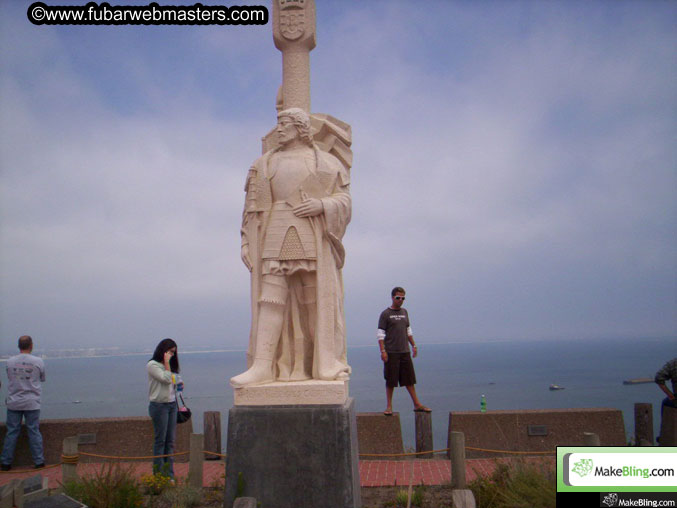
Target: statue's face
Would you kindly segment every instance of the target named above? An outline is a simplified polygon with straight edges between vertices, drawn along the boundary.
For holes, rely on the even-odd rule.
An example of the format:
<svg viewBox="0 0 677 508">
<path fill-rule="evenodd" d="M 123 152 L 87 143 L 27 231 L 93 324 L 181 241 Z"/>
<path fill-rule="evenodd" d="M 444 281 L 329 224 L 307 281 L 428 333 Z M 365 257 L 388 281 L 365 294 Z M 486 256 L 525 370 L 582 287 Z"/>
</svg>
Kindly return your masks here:
<svg viewBox="0 0 677 508">
<path fill-rule="evenodd" d="M 299 133 L 297 128 L 294 124 L 292 119 L 288 117 L 282 116 L 278 120 L 276 131 L 277 131 L 279 142 L 284 145 L 290 142 L 299 137 Z"/>
</svg>

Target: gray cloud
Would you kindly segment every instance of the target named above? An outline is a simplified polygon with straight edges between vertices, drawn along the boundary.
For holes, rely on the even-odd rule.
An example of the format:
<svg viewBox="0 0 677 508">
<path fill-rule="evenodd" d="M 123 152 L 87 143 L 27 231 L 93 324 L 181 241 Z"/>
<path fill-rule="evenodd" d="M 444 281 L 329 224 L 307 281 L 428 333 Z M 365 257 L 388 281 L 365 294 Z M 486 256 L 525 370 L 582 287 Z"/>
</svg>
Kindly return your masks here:
<svg viewBox="0 0 677 508">
<path fill-rule="evenodd" d="M 391 286 L 404 285 L 419 340 L 675 334 L 675 169 L 674 30 L 664 19 L 675 10 L 670 4 L 592 3 L 569 10 L 564 4 L 514 3 L 497 6 L 439 2 L 413 12 L 408 2 L 351 3 L 347 9 L 318 5 L 318 47 L 312 53 L 313 110 L 333 114 L 353 125 L 355 160 L 352 175 L 354 217 L 346 238 L 348 258 L 344 273 L 350 344 L 371 343 L 378 312 L 387 305 Z M 274 123 L 274 98 L 281 78 L 280 59 L 267 27 L 164 29 L 32 27 L 21 9 L 8 9 L 2 24 L 3 47 L 13 48 L 2 57 L 1 325 L 2 344 L 28 332 L 49 346 L 109 343 L 131 346 L 174 335 L 187 344 L 244 346 L 249 332 L 248 276 L 239 259 L 239 225 L 246 169 L 260 152 L 260 139 Z"/>
</svg>

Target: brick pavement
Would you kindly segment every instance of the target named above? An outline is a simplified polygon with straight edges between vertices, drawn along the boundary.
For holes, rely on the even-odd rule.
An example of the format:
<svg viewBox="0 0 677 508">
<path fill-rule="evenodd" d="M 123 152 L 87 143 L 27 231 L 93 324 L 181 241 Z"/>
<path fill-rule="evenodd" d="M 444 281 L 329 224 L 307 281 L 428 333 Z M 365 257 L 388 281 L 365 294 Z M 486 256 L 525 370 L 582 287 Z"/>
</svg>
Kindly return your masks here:
<svg viewBox="0 0 677 508">
<path fill-rule="evenodd" d="M 446 460 L 426 459 L 419 459 L 411 461 L 364 460 L 359 463 L 361 484 L 364 487 L 399 485 L 408 485 L 413 463 L 413 483 L 417 485 L 423 483 L 430 485 L 446 483 L 450 481 L 451 462 Z"/>
<path fill-rule="evenodd" d="M 366 487 L 401 485 L 408 485 L 411 472 L 411 461 L 362 460 L 360 464 L 360 470 L 361 486 Z M 415 459 L 413 470 L 413 484 L 437 485 L 451 482 L 451 461 L 441 459 Z M 519 459 L 466 459 L 466 481 L 470 482 L 479 476 L 488 476 L 492 474 L 498 463 L 524 460 L 529 462 L 542 464 L 546 467 L 554 468 L 555 464 L 554 457 L 527 457 Z"/>
</svg>

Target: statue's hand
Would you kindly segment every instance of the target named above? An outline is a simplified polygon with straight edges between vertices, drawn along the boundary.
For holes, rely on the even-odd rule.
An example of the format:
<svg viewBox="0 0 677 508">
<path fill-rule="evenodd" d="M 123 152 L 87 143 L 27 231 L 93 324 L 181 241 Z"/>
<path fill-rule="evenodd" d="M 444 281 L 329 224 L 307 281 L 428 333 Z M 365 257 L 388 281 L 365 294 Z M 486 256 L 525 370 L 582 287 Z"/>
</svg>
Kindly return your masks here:
<svg viewBox="0 0 677 508">
<path fill-rule="evenodd" d="M 241 246 L 241 258 L 243 262 L 247 268 L 251 273 L 252 270 L 252 266 L 251 259 L 249 253 L 248 245 L 246 244 Z"/>
<path fill-rule="evenodd" d="M 294 214 L 298 217 L 309 217 L 316 216 L 320 214 L 324 211 L 322 201 L 318 199 L 314 198 L 308 198 L 298 205 L 292 210 Z"/>
</svg>

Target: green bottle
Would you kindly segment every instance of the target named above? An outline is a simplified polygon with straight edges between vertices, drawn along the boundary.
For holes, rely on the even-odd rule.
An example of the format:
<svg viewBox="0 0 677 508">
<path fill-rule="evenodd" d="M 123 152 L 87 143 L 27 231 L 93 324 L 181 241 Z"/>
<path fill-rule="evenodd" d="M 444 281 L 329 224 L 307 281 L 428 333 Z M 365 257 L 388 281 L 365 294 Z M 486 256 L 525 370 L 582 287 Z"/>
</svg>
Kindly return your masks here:
<svg viewBox="0 0 677 508">
<path fill-rule="evenodd" d="M 480 410 L 482 413 L 486 413 L 487 409 L 487 405 L 486 398 L 484 394 L 482 394 L 481 397 L 480 406 Z"/>
</svg>

